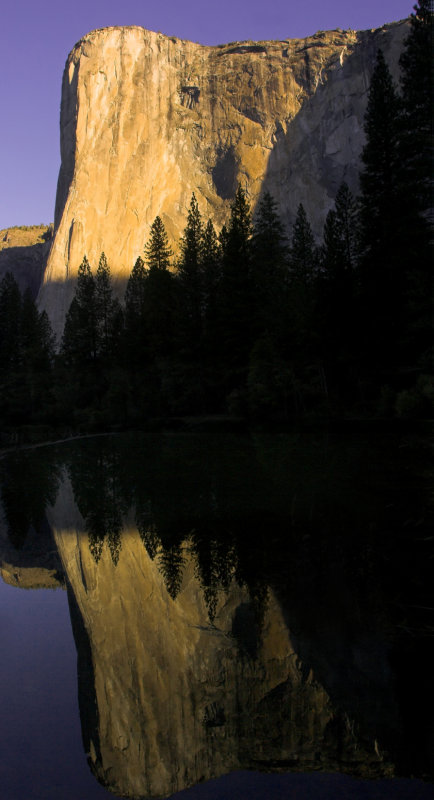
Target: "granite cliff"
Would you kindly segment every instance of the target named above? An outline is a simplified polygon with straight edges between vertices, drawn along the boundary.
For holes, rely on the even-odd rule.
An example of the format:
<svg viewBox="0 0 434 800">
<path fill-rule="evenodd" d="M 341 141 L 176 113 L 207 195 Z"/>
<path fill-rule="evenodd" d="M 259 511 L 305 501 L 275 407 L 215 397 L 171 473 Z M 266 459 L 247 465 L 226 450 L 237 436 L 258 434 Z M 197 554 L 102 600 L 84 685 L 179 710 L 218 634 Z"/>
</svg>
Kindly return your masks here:
<svg viewBox="0 0 434 800">
<path fill-rule="evenodd" d="M 75 275 L 85 253 L 94 267 L 103 249 L 116 279 L 125 281 L 143 247 L 156 214 L 161 216 L 175 247 L 184 226 L 191 193 L 195 191 L 201 212 L 220 226 L 227 216 L 228 208 L 238 182 L 248 190 L 253 209 L 262 192 L 269 189 L 278 203 L 285 223 L 290 226 L 299 203 L 303 202 L 318 236 L 341 180 L 357 191 L 359 158 L 363 140 L 363 120 L 375 54 L 381 46 L 394 76 L 408 23 L 402 22 L 363 32 L 337 30 L 317 33 L 309 38 L 268 42 L 237 42 L 210 48 L 136 27 L 115 27 L 93 31 L 78 42 L 67 59 L 63 80 L 61 107 L 61 162 L 55 212 L 55 233 L 39 297 L 41 307 L 46 309 L 58 334 L 62 331 L 65 314 L 73 295 Z"/>
</svg>

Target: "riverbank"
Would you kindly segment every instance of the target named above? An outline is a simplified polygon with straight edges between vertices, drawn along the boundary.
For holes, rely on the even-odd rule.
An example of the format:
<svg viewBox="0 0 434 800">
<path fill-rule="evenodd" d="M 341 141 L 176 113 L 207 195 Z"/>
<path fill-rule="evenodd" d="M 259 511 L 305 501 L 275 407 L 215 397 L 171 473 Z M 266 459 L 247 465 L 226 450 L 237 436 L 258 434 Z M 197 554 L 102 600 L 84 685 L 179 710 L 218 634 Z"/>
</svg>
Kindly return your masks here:
<svg viewBox="0 0 434 800">
<path fill-rule="evenodd" d="M 19 450 L 59 444 L 69 441 L 110 435 L 135 430 L 146 433 L 172 432 L 187 433 L 232 433 L 237 434 L 253 432 L 276 433 L 327 431 L 342 434 L 364 433 L 371 435 L 377 433 L 414 433 L 430 435 L 434 434 L 434 419 L 420 419 L 346 418 L 300 418 L 285 422 L 252 422 L 246 418 L 227 415 L 207 415 L 203 416 L 155 417 L 146 420 L 139 426 L 124 425 L 120 424 L 104 429 L 88 427 L 83 428 L 60 427 L 45 425 L 30 425 L 0 430 L 0 458 L 8 453 Z"/>
</svg>

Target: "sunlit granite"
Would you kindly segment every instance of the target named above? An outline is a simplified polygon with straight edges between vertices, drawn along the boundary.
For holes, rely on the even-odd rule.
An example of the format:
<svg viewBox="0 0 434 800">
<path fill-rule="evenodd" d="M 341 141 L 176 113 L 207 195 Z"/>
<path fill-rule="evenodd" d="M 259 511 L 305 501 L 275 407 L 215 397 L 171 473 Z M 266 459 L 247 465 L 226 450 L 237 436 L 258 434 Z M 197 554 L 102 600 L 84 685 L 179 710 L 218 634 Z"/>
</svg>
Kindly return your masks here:
<svg viewBox="0 0 434 800">
<path fill-rule="evenodd" d="M 175 251 L 185 225 L 192 192 L 196 193 L 200 211 L 219 228 L 226 221 L 237 183 L 247 190 L 252 209 L 266 189 L 274 196 L 286 227 L 293 224 L 299 202 L 304 205 L 316 235 L 320 237 L 327 212 L 332 206 L 340 183 L 344 180 L 357 193 L 361 149 L 364 142 L 363 122 L 376 51 L 381 46 L 396 80 L 406 21 L 371 31 L 321 31 L 304 39 L 287 39 L 283 30 L 281 41 L 235 42 L 213 48 L 152 32 L 138 26 L 105 28 L 90 32 L 77 43 L 68 57 L 63 77 L 61 105 L 61 164 L 56 202 L 55 233 L 39 298 L 40 306 L 47 311 L 57 334 L 61 334 L 79 266 L 85 253 L 95 270 L 103 249 L 117 283 L 123 286 L 144 246 L 153 220 L 160 214 Z"/>
</svg>

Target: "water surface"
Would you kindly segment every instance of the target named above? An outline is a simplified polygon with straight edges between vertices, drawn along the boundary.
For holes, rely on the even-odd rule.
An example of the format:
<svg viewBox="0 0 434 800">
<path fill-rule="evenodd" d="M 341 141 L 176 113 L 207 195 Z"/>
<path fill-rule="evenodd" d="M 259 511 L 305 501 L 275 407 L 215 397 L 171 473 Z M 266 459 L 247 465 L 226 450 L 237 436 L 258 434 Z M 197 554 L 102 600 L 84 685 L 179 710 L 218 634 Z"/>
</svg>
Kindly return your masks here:
<svg viewBox="0 0 434 800">
<path fill-rule="evenodd" d="M 2 723 L 2 797 L 24 798 L 124 796 L 241 797 L 354 797 L 427 798 L 432 795 L 433 703 L 431 680 L 433 663 L 432 540 L 432 465 L 429 441 L 419 435 L 347 436 L 315 435 L 130 435 L 91 439 L 9 455 L 0 462 L 2 502 L 1 559 L 3 580 L 1 620 L 5 655 L 1 663 Z"/>
</svg>

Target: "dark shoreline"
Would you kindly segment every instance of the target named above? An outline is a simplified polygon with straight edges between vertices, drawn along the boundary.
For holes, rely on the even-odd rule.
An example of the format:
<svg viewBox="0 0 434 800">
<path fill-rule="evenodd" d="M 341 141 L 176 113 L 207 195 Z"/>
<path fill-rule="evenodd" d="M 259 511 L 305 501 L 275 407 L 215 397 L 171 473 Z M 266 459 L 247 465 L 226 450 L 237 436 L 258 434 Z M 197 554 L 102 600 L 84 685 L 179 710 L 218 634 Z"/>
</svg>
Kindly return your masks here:
<svg viewBox="0 0 434 800">
<path fill-rule="evenodd" d="M 370 435 L 379 433 L 402 434 L 426 434 L 430 437 L 434 432 L 434 419 L 399 419 L 359 418 L 301 419 L 284 422 L 274 422 L 252 423 L 246 418 L 221 415 L 204 415 L 206 416 L 162 417 L 149 418 L 140 425 L 117 425 L 104 430 L 96 429 L 73 430 L 42 425 L 23 426 L 5 431 L 0 431 L 0 458 L 9 453 L 93 437 L 107 436 L 136 431 L 143 433 L 164 433 L 243 434 L 266 433 L 270 434 L 327 432 L 334 434 L 363 434 Z"/>
</svg>

